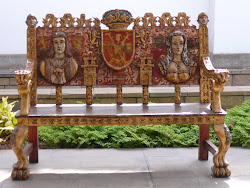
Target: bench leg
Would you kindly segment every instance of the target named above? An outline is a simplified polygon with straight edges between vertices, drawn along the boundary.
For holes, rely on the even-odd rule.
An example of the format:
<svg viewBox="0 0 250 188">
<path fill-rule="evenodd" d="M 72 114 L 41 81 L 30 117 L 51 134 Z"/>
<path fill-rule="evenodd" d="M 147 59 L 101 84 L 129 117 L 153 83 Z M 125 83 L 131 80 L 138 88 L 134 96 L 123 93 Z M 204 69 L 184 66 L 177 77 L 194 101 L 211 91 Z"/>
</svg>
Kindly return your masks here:
<svg viewBox="0 0 250 188">
<path fill-rule="evenodd" d="M 208 151 L 206 147 L 206 140 L 209 140 L 210 126 L 209 124 L 201 124 L 199 127 L 200 132 L 199 139 L 199 148 L 198 159 L 201 160 L 208 160 Z"/>
<path fill-rule="evenodd" d="M 225 159 L 225 155 L 229 148 L 231 143 L 232 138 L 231 137 L 230 132 L 228 128 L 225 124 L 215 124 L 214 126 L 214 130 L 218 137 L 220 145 L 219 146 L 218 150 L 215 154 L 213 158 L 214 167 L 213 165 L 212 168 L 211 168 L 214 175 L 218 177 L 228 177 L 231 175 L 231 171 L 227 168 L 229 164 L 228 163 Z"/>
<path fill-rule="evenodd" d="M 29 129 L 28 137 L 28 141 L 29 143 L 33 143 L 33 149 L 29 156 L 29 162 L 32 163 L 38 163 L 38 147 L 39 149 L 38 142 L 39 144 L 38 139 L 38 130 L 36 126 L 30 126 Z"/>
<path fill-rule="evenodd" d="M 28 132 L 28 127 L 26 126 L 17 126 L 13 132 L 12 134 L 12 138 L 10 139 L 14 139 L 14 143 L 12 147 L 13 150 L 17 157 L 18 161 L 13 166 L 13 170 L 11 176 L 13 180 L 24 180 L 28 179 L 29 175 L 29 171 L 28 166 L 29 163 L 27 158 L 23 150 L 23 143 L 26 136 Z"/>
</svg>

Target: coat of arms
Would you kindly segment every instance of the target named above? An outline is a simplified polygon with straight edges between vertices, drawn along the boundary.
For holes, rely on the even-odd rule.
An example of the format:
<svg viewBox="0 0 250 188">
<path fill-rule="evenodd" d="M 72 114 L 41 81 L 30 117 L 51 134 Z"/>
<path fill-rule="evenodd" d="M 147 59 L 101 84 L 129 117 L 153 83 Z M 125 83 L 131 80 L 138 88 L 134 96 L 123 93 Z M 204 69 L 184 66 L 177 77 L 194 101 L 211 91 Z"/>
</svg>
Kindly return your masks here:
<svg viewBox="0 0 250 188">
<path fill-rule="evenodd" d="M 130 65 L 133 59 L 135 52 L 135 32 L 132 30 L 125 30 L 113 31 L 106 30 L 102 31 L 102 54 L 105 61 L 107 65 L 113 69 L 118 70 L 124 69 L 125 68 Z"/>
</svg>

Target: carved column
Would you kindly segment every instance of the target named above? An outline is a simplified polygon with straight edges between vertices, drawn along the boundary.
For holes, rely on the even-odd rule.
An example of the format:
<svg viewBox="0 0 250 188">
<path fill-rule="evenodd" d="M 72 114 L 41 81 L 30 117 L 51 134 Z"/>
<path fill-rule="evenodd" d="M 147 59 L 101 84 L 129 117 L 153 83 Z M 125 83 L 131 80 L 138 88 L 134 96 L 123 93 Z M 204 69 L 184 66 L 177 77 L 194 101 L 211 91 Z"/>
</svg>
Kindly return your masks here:
<svg viewBox="0 0 250 188">
<path fill-rule="evenodd" d="M 56 103 L 57 105 L 61 105 L 62 103 L 62 86 L 56 86 Z"/>
<path fill-rule="evenodd" d="M 96 86 L 96 68 L 99 66 L 95 64 L 96 58 L 97 57 L 86 57 L 82 59 L 84 60 L 84 64 L 83 66 L 82 64 L 82 68 L 84 69 L 84 86 L 86 86 L 86 104 L 91 105 L 93 102 L 92 92 L 92 88 L 95 84 Z"/>
<path fill-rule="evenodd" d="M 209 56 L 209 52 L 208 37 L 208 30 L 207 25 L 208 21 L 208 17 L 206 13 L 202 13 L 198 16 L 199 30 L 199 41 L 200 59 L 200 63 L 202 63 L 203 56 L 204 57 L 205 57 Z M 205 74 L 203 68 L 204 67 L 200 67 L 200 99 L 201 103 L 206 103 L 210 102 L 210 92 L 209 83 L 209 79 Z"/>
<path fill-rule="evenodd" d="M 37 18 L 33 15 L 29 14 L 27 18 L 26 23 L 28 25 L 27 32 L 27 59 L 26 70 L 27 70 L 31 71 L 32 75 L 32 84 L 30 98 L 31 105 L 33 105 L 37 104 L 37 61 L 36 42 L 36 30 Z"/>
<path fill-rule="evenodd" d="M 122 85 L 118 85 L 116 86 L 117 90 L 117 103 L 118 105 L 122 105 L 123 101 L 122 90 Z"/>
<path fill-rule="evenodd" d="M 181 96 L 180 98 L 181 94 L 180 90 L 180 86 L 181 85 L 177 84 L 175 86 L 175 104 L 180 104 L 181 102 Z"/>
<path fill-rule="evenodd" d="M 149 100 L 148 84 L 149 85 L 153 84 L 152 83 L 152 68 L 155 66 L 152 63 L 152 61 L 153 57 L 141 57 L 141 62 L 138 66 L 140 67 L 140 83 L 143 87 L 143 95 L 142 100 L 143 104 L 148 104 Z"/>
</svg>

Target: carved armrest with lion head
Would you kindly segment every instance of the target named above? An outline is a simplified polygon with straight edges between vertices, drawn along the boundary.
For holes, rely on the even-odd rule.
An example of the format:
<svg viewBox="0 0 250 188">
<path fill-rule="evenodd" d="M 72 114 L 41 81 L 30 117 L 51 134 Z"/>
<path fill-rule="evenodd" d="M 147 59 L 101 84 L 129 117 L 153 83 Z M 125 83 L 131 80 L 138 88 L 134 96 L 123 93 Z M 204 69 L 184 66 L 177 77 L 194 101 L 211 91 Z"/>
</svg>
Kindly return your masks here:
<svg viewBox="0 0 250 188">
<path fill-rule="evenodd" d="M 27 70 L 17 70 L 19 71 L 15 71 L 15 79 L 18 84 L 18 91 L 21 96 L 21 107 L 20 114 L 23 115 L 27 115 L 29 113 L 30 105 L 30 93 L 32 82 L 32 76 L 31 71 Z"/>
<path fill-rule="evenodd" d="M 221 112 L 221 105 L 220 94 L 224 89 L 225 84 L 228 80 L 229 76 L 229 71 L 226 69 L 215 69 L 209 57 L 203 57 L 202 66 L 203 69 L 205 74 L 209 79 L 210 83 L 210 89 L 212 92 L 211 105 L 211 109 L 215 112 Z"/>
</svg>

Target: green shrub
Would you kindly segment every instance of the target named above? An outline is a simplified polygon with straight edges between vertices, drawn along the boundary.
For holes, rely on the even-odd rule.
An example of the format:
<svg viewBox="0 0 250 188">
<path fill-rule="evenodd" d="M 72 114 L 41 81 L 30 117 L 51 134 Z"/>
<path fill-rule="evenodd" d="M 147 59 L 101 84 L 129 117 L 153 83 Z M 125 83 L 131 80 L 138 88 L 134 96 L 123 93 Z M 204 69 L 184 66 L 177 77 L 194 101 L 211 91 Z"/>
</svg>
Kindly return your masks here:
<svg viewBox="0 0 250 188">
<path fill-rule="evenodd" d="M 225 121 L 230 130 L 232 137 L 232 146 L 237 146 L 250 147 L 250 100 L 246 100 L 248 101 L 244 101 L 242 105 L 238 106 L 236 106 L 228 110 L 227 111 L 228 115 L 226 117 Z"/>
<path fill-rule="evenodd" d="M 13 130 L 17 123 L 17 119 L 15 117 L 15 113 L 16 115 L 17 111 L 16 112 L 12 112 L 12 110 L 15 105 L 13 105 L 17 102 L 15 101 L 9 104 L 8 105 L 7 99 L 8 101 L 8 97 L 4 98 L 3 96 L 2 98 L 2 102 L 0 105 L 0 143 L 3 142 L 5 142 L 11 135 Z"/>
<path fill-rule="evenodd" d="M 198 146 L 199 134 L 199 125 L 150 125 L 144 126 L 134 125 L 132 126 L 77 126 L 39 127 L 39 139 L 44 143 L 46 148 L 131 148 L 154 147 L 187 147 Z M 227 110 L 228 114 L 225 119 L 225 122 L 231 131 L 232 139 L 232 146 L 237 146 L 250 147 L 250 100 L 244 102 L 241 106 L 237 106 L 231 109 Z M 213 130 L 213 126 L 210 126 L 210 139 L 217 147 L 219 143 L 216 135 Z"/>
<path fill-rule="evenodd" d="M 198 146 L 199 132 L 199 125 L 171 125 L 167 126 L 163 125 L 150 125 L 144 126 L 134 125 L 132 126 L 81 126 L 43 127 L 39 127 L 39 137 L 42 142 L 44 142 L 46 148 L 127 148 L 158 147 L 187 147 Z M 216 141 L 216 136 L 214 136 L 214 137 Z"/>
</svg>

